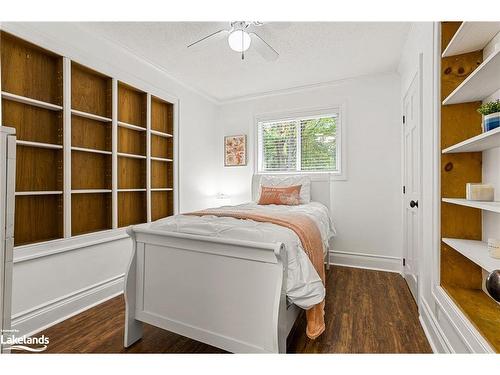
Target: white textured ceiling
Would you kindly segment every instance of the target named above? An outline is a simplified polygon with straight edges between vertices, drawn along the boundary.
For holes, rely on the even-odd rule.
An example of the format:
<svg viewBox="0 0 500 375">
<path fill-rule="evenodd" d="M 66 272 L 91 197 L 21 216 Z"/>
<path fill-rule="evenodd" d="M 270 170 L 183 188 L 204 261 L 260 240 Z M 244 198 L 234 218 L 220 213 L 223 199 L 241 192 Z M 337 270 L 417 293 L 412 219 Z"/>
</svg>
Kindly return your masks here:
<svg viewBox="0 0 500 375">
<path fill-rule="evenodd" d="M 243 96 L 320 83 L 364 75 L 395 71 L 399 60 L 401 49 L 409 29 L 409 23 L 363 22 L 298 22 L 282 24 L 269 22 L 256 29 L 260 35 L 280 53 L 278 61 L 269 62 L 265 60 L 250 47 L 243 62 L 240 55 L 229 48 L 226 39 L 210 41 L 195 48 L 187 48 L 188 44 L 217 30 L 228 27 L 228 22 L 162 22 L 156 23 L 134 22 L 101 22 L 97 23 L 80 23 L 82 28 L 115 42 L 142 58 L 160 67 L 182 82 L 218 100 L 226 100 Z"/>
</svg>

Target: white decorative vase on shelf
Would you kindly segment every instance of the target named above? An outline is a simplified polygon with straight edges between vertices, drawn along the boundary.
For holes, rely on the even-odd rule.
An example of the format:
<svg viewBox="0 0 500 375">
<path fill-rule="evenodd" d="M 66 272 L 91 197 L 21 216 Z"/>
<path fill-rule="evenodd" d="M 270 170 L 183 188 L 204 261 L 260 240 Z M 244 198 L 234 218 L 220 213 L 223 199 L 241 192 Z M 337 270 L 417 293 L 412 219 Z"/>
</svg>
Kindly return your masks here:
<svg viewBox="0 0 500 375">
<path fill-rule="evenodd" d="M 496 239 L 490 238 L 488 240 L 488 246 L 489 256 L 493 258 L 500 259 L 500 239 Z"/>
<path fill-rule="evenodd" d="M 491 114 L 485 115 L 483 117 L 483 132 L 487 132 L 494 129 L 499 127 L 500 125 L 500 112 L 496 112 Z"/>
</svg>

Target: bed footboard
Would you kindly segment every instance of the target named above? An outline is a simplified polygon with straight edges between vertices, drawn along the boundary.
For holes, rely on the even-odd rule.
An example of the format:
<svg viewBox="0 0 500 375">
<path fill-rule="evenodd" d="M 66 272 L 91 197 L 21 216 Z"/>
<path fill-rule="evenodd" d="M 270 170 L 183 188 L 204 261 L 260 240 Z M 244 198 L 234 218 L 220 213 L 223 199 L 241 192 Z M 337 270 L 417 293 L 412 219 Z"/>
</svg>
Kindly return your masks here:
<svg viewBox="0 0 500 375">
<path fill-rule="evenodd" d="M 286 310 L 286 255 L 282 242 L 273 244 L 234 240 L 153 230 L 141 225 L 127 230 L 133 240 L 134 248 L 125 283 L 126 318 L 124 344 L 127 348 L 142 337 L 142 322 L 236 353 L 286 352 L 286 338 L 289 332 Z"/>
</svg>

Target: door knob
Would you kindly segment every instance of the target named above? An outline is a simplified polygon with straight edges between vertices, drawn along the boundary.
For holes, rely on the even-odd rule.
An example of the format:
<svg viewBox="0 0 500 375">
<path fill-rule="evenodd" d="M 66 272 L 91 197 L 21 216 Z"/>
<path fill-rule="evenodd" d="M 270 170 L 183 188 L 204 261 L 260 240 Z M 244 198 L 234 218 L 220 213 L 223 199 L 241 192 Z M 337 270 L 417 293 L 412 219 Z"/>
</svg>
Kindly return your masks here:
<svg viewBox="0 0 500 375">
<path fill-rule="evenodd" d="M 410 203 L 410 207 L 413 208 L 417 207 L 418 209 L 418 199 L 417 201 L 411 200 Z"/>
</svg>

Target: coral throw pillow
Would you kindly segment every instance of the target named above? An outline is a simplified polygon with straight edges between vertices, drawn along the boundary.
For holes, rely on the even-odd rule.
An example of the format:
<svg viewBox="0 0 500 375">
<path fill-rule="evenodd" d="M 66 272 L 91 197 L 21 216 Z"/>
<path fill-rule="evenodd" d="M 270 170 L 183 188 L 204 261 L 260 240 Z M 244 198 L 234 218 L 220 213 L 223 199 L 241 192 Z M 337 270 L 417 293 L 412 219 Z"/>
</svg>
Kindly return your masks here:
<svg viewBox="0 0 500 375">
<path fill-rule="evenodd" d="M 261 191 L 260 198 L 258 204 L 261 205 L 277 204 L 278 205 L 296 205 L 300 204 L 300 195 L 301 185 L 295 185 L 297 186 L 279 187 L 271 187 L 261 186 Z"/>
</svg>

